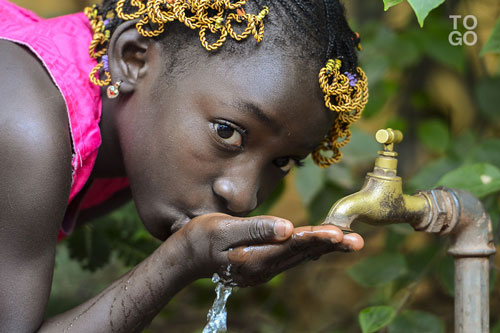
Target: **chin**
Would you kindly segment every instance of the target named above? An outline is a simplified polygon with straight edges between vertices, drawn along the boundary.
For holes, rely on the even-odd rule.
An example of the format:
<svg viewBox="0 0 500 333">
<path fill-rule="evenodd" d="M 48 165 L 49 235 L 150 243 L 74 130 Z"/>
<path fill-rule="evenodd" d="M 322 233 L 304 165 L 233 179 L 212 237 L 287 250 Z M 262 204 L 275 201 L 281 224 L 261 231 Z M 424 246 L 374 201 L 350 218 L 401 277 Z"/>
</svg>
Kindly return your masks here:
<svg viewBox="0 0 500 333">
<path fill-rule="evenodd" d="M 157 223 L 151 221 L 145 222 L 143 220 L 143 224 L 147 231 L 155 238 L 161 241 L 165 241 L 172 233 L 169 227 L 165 225 L 161 226 Z"/>
<path fill-rule="evenodd" d="M 149 216 L 149 218 L 143 218 L 141 215 L 141 218 L 145 227 L 152 236 L 162 241 L 164 241 L 174 233 L 181 229 L 185 225 L 192 219 L 184 214 L 179 214 L 180 216 L 175 217 L 169 214 L 154 214 L 154 216 Z"/>
<path fill-rule="evenodd" d="M 140 218 L 143 224 L 146 229 L 154 238 L 164 241 L 172 234 L 171 228 L 175 223 L 177 219 L 176 217 L 172 216 L 172 214 L 167 214 L 163 211 L 159 209 L 151 209 L 151 207 L 147 207 L 150 209 L 141 209 L 138 205 L 137 210 Z"/>
</svg>

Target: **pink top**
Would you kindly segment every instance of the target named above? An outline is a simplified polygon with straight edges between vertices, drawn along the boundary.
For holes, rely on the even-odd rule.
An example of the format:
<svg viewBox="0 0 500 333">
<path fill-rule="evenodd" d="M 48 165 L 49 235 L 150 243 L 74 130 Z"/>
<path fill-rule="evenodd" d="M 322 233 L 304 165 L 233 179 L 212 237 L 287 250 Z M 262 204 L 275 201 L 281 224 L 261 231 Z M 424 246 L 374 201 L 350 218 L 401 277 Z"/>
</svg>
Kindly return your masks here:
<svg viewBox="0 0 500 333">
<path fill-rule="evenodd" d="M 72 184 L 68 204 L 69 205 L 86 184 L 94 166 L 101 140 L 99 125 L 101 114 L 101 105 L 100 88 L 91 83 L 88 76 L 92 68 L 96 65 L 96 61 L 88 56 L 88 48 L 93 35 L 87 17 L 82 13 L 48 19 L 39 18 L 33 13 L 4 0 L 0 0 L 0 39 L 8 40 L 26 46 L 36 55 L 45 67 L 64 98 L 68 114 L 73 147 L 72 168 Z M 128 179 L 124 178 L 98 179 L 94 181 L 87 192 L 79 202 L 75 201 L 72 205 L 74 209 L 68 209 L 59 235 L 60 239 L 72 231 L 79 210 L 97 205 L 108 199 L 118 191 L 128 186 Z"/>
</svg>

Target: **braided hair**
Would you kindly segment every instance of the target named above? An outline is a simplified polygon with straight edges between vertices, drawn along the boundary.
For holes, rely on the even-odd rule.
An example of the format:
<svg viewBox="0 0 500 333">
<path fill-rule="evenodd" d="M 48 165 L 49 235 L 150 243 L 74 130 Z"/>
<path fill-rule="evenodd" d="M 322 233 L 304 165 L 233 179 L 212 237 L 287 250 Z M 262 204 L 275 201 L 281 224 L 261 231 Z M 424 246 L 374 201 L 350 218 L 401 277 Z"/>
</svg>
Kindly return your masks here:
<svg viewBox="0 0 500 333">
<path fill-rule="evenodd" d="M 90 78 L 93 83 L 100 86 L 111 85 L 111 79 L 108 68 L 107 49 L 111 36 L 119 25 L 125 21 L 137 19 L 136 28 L 141 35 L 163 41 L 165 25 L 174 21 L 182 23 L 193 30 L 197 30 L 203 47 L 209 51 L 217 51 L 229 39 L 240 41 L 252 35 L 258 43 L 263 39 L 265 19 L 266 24 L 281 25 L 280 29 L 286 30 L 286 34 L 277 34 L 273 37 L 274 43 L 289 44 L 303 43 L 302 51 L 308 53 L 324 65 L 319 74 L 319 84 L 325 95 L 325 106 L 338 114 L 327 136 L 312 154 L 313 160 L 321 167 L 326 167 L 339 161 L 343 155 L 339 149 L 349 142 L 351 136 L 350 125 L 360 118 L 368 97 L 367 79 L 363 71 L 359 67 L 355 48 L 360 49 L 360 36 L 351 30 L 347 22 L 343 5 L 337 0 L 277 0 L 273 1 L 255 0 L 103 0 L 102 4 L 86 8 L 85 12 L 90 21 L 94 35 L 89 51 L 90 56 L 97 59 L 98 63 L 91 73 Z M 257 14 L 247 14 L 244 10 L 254 10 Z M 310 46 L 312 40 L 315 47 Z"/>
</svg>

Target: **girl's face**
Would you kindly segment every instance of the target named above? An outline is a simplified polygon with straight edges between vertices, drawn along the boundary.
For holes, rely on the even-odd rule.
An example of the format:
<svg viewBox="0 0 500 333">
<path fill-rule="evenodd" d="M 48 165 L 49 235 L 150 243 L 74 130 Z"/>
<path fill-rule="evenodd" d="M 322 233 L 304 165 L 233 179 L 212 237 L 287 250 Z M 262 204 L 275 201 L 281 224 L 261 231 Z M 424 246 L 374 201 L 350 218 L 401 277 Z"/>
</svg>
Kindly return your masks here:
<svg viewBox="0 0 500 333">
<path fill-rule="evenodd" d="M 118 126 L 126 171 L 129 177 L 134 200 L 147 229 L 157 238 L 164 239 L 184 225 L 193 217 L 210 212 L 221 212 L 241 216 L 250 212 L 268 196 L 289 170 L 312 151 L 330 128 L 334 115 L 324 107 L 322 93 L 317 82 L 318 68 L 296 58 L 264 50 L 255 52 L 252 56 L 214 56 L 205 51 L 193 68 L 182 68 L 172 82 L 164 82 L 165 58 L 157 47 L 158 56 L 153 56 L 147 73 L 137 86 L 120 118 Z"/>
</svg>

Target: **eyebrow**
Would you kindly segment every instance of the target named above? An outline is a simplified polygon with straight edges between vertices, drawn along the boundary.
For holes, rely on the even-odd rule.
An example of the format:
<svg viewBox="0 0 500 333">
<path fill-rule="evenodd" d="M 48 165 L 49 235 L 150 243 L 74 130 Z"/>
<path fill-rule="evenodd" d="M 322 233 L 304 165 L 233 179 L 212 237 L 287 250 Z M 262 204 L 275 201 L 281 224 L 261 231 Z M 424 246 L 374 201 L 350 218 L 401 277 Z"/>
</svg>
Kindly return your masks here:
<svg viewBox="0 0 500 333">
<path fill-rule="evenodd" d="M 263 110 L 253 103 L 249 102 L 239 102 L 236 106 L 239 110 L 254 116 L 255 117 L 270 128 L 275 131 L 279 131 L 280 130 L 280 126 L 278 122 L 274 119 L 268 116 Z"/>
</svg>

